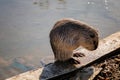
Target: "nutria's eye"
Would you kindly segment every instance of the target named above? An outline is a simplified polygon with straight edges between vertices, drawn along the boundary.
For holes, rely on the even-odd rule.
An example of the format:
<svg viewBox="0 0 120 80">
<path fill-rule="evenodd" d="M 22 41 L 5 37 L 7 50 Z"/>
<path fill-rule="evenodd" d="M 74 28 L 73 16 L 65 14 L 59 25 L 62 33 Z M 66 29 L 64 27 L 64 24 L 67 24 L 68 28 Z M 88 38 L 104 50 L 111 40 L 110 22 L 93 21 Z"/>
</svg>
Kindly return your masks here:
<svg viewBox="0 0 120 80">
<path fill-rule="evenodd" d="M 96 36 L 94 34 L 90 34 L 90 37 L 93 38 Z"/>
</svg>

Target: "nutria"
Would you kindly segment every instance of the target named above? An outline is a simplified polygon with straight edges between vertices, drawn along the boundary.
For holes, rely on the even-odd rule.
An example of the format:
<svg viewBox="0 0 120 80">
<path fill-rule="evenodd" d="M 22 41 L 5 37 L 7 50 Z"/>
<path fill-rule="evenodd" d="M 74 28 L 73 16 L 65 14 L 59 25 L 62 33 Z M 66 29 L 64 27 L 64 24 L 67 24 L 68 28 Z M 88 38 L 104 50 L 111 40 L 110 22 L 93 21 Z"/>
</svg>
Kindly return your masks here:
<svg viewBox="0 0 120 80">
<path fill-rule="evenodd" d="M 98 40 L 99 42 L 98 35 L 98 34 L 96 30 L 92 27 L 83 22 L 73 19 L 69 18 L 65 18 L 65 19 L 60 20 L 56 22 L 54 26 L 50 32 L 50 41 L 52 49 L 54 53 L 55 59 L 57 61 L 64 61 L 71 60 L 75 62 L 80 63 L 80 61 L 73 59 L 73 56 L 77 56 L 75 57 L 81 56 L 81 52 L 80 54 L 78 53 L 73 53 L 73 49 L 74 50 L 80 46 L 81 46 L 87 49 L 93 51 L 91 50 L 95 50 L 98 46 Z"/>
</svg>

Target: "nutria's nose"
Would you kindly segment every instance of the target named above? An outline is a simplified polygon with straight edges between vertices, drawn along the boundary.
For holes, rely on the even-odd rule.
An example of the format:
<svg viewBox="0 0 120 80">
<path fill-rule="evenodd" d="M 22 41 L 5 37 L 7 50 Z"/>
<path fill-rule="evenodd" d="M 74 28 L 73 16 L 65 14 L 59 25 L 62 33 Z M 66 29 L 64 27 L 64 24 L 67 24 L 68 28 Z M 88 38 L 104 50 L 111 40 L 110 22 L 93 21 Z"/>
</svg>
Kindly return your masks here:
<svg viewBox="0 0 120 80">
<path fill-rule="evenodd" d="M 94 49 L 97 49 L 98 45 L 97 46 L 96 44 Z"/>
<path fill-rule="evenodd" d="M 99 44 L 95 41 L 93 42 L 94 44 L 94 49 L 97 49 L 98 45 Z"/>
</svg>

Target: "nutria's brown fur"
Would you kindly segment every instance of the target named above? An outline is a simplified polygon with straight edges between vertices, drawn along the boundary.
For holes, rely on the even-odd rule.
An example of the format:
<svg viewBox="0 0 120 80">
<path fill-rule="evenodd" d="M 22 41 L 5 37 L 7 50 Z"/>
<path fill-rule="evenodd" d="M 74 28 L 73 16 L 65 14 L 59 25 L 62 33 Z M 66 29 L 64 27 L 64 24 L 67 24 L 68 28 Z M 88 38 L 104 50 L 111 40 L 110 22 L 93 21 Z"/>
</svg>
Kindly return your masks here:
<svg viewBox="0 0 120 80">
<path fill-rule="evenodd" d="M 53 50 L 55 58 L 58 61 L 64 61 L 68 60 L 73 57 L 73 50 L 74 50 L 80 46 L 82 46 L 87 49 L 90 50 L 95 50 L 97 48 L 98 44 L 98 34 L 96 30 L 90 26 L 85 23 L 84 23 L 80 21 L 68 18 L 64 19 L 57 21 L 50 33 L 50 40 L 51 46 Z"/>
</svg>

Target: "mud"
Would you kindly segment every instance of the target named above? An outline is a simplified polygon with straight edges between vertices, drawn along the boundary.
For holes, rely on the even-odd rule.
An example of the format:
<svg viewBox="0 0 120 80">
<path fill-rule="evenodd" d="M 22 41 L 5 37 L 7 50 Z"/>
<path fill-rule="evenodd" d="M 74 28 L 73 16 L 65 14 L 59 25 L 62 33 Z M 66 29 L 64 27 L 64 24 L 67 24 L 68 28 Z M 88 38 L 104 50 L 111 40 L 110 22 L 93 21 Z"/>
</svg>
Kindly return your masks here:
<svg viewBox="0 0 120 80">
<path fill-rule="evenodd" d="M 120 80 L 120 54 L 113 56 L 109 58 L 108 58 L 102 62 L 98 64 L 93 65 L 96 67 L 102 67 L 103 68 L 101 72 L 96 76 L 94 80 Z"/>
</svg>

